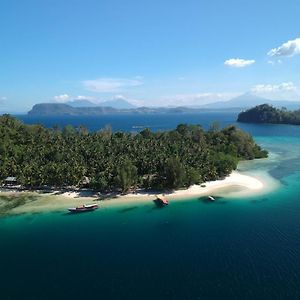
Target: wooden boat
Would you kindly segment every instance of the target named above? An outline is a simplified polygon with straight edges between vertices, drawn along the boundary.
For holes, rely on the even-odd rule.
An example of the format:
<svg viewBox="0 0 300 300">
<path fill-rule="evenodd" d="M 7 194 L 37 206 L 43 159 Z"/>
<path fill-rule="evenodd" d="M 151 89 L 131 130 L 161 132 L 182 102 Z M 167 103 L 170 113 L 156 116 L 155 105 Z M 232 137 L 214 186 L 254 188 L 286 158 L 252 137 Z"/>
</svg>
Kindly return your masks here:
<svg viewBox="0 0 300 300">
<path fill-rule="evenodd" d="M 212 196 L 208 196 L 208 199 L 211 201 L 215 201 L 215 198 Z"/>
<path fill-rule="evenodd" d="M 163 196 L 158 196 L 157 194 L 156 198 L 156 202 L 161 205 L 168 205 L 169 203 L 169 201 Z"/>
<path fill-rule="evenodd" d="M 73 213 L 77 213 L 82 212 L 92 211 L 98 208 L 98 204 L 86 204 L 72 208 L 68 208 L 69 212 Z"/>
</svg>

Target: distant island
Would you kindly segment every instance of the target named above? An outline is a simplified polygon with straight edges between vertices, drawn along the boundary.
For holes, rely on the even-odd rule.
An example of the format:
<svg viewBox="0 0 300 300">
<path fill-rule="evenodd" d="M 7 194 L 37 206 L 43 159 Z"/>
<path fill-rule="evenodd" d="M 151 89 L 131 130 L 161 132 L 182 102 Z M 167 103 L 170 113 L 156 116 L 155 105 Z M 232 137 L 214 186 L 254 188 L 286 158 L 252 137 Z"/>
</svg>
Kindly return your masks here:
<svg viewBox="0 0 300 300">
<path fill-rule="evenodd" d="M 181 124 L 174 130 L 162 132 L 153 132 L 148 129 L 144 129 L 139 133 L 112 132 L 110 128 L 105 128 L 97 132 L 89 133 L 87 129 L 83 127 L 76 128 L 69 126 L 62 129 L 56 128 L 48 129 L 40 125 L 25 125 L 20 121 L 8 115 L 2 115 L 0 119 L 0 133 L 2 140 L 0 147 L 0 182 L 4 182 L 6 178 L 14 178 L 21 186 L 35 190 L 45 186 L 58 188 L 69 187 L 87 187 L 104 192 L 115 191 L 124 193 L 136 188 L 161 190 L 187 187 L 191 185 L 224 178 L 236 168 L 239 161 L 267 157 L 267 151 L 261 149 L 254 141 L 250 135 L 234 126 L 228 126 L 221 130 L 215 123 L 207 132 L 198 125 L 189 125 Z"/>
<path fill-rule="evenodd" d="M 214 111 L 218 110 L 223 111 L 231 111 L 238 112 L 241 110 L 239 109 L 230 108 L 224 109 L 194 108 L 184 107 L 149 107 L 127 108 L 116 108 L 108 106 L 103 106 L 75 107 L 68 104 L 58 103 L 41 103 L 33 106 L 33 107 L 28 113 L 28 115 L 33 116 L 97 116 L 105 114 L 131 114 L 168 113 L 191 113 L 207 111 Z"/>
<path fill-rule="evenodd" d="M 111 100 L 100 103 L 95 103 L 85 99 L 72 100 L 65 103 L 41 103 L 34 105 L 28 113 L 31 116 L 99 116 L 105 114 L 142 114 L 183 113 L 214 112 L 218 111 L 223 112 L 236 112 L 238 113 L 253 106 L 263 103 L 277 107 L 286 107 L 289 109 L 300 109 L 300 102 L 294 101 L 275 101 L 259 97 L 250 93 L 246 93 L 227 101 L 222 101 L 201 105 L 198 104 L 186 106 L 162 107 L 138 107 L 123 99 L 119 99 Z"/>
<path fill-rule="evenodd" d="M 283 124 L 300 125 L 300 110 L 289 111 L 285 108 L 280 109 L 272 106 L 268 104 L 263 104 L 254 107 L 243 112 L 239 113 L 237 120 L 238 122 L 251 123 L 264 123 L 279 124 Z"/>
</svg>

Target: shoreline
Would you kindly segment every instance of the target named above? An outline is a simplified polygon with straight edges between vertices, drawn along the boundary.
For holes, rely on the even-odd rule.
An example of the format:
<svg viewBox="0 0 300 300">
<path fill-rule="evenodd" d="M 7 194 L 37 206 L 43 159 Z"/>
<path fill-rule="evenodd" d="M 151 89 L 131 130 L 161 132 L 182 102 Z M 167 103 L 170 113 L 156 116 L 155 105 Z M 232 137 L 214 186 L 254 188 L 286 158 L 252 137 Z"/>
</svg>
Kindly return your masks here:
<svg viewBox="0 0 300 300">
<path fill-rule="evenodd" d="M 29 194 L 36 196 L 37 199 L 11 209 L 7 211 L 4 215 L 15 215 L 27 213 L 60 212 L 66 211 L 70 207 L 76 207 L 76 206 L 97 201 L 101 208 L 106 208 L 120 206 L 152 203 L 156 196 L 160 192 L 137 191 L 139 192 L 123 195 L 107 195 L 102 200 L 97 193 L 84 190 L 66 192 L 60 191 L 55 191 L 51 193 L 43 193 L 33 192 Z M 250 170 L 246 171 L 234 171 L 228 176 L 225 179 L 207 182 L 200 185 L 194 185 L 186 189 L 182 189 L 163 194 L 171 203 L 174 201 L 182 201 L 199 197 L 204 197 L 209 195 L 235 199 L 265 194 L 274 190 L 280 185 L 278 181 L 273 178 L 265 171 L 255 171 Z M 0 195 L 21 195 L 27 192 L 2 192 L 1 190 Z"/>
</svg>

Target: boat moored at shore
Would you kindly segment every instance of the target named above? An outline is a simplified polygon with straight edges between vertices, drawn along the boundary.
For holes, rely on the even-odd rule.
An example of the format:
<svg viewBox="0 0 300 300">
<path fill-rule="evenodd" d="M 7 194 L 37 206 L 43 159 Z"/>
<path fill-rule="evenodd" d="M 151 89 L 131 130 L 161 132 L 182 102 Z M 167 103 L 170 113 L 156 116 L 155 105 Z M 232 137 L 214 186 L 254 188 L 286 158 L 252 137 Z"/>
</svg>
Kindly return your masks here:
<svg viewBox="0 0 300 300">
<path fill-rule="evenodd" d="M 164 206 L 169 204 L 169 201 L 163 196 L 157 195 L 156 198 L 156 200 L 153 200 L 158 204 Z"/>
<path fill-rule="evenodd" d="M 72 208 L 68 208 L 69 212 L 73 213 L 77 213 L 82 212 L 92 211 L 98 208 L 98 204 L 86 204 Z"/>
</svg>

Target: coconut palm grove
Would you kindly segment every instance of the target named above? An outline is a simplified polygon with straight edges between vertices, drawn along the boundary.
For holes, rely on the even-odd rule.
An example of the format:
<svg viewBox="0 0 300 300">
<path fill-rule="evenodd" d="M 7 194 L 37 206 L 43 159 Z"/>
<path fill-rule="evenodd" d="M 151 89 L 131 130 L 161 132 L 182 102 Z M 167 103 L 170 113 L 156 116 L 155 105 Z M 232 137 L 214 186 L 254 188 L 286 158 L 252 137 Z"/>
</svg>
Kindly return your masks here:
<svg viewBox="0 0 300 300">
<path fill-rule="evenodd" d="M 14 117 L 4 114 L 0 119 L 0 137 L 2 142 L 0 146 L 0 180 L 2 181 L 9 176 L 14 176 L 23 187 L 34 188 L 46 186 L 61 187 L 78 187 L 85 186 L 102 191 L 122 191 L 123 193 L 135 188 L 158 189 L 175 189 L 225 177 L 235 169 L 239 160 L 245 160 L 266 157 L 268 151 L 262 150 L 254 141 L 250 135 L 234 126 L 230 126 L 220 129 L 217 123 L 213 123 L 206 132 L 200 125 L 193 125 L 179 124 L 175 130 L 153 132 L 147 128 L 137 133 L 121 132 L 113 132 L 109 126 L 94 132 L 89 132 L 87 128 L 80 126 L 76 128 L 69 126 L 62 128 L 55 126 L 51 130 L 41 125 L 26 125 Z"/>
</svg>

